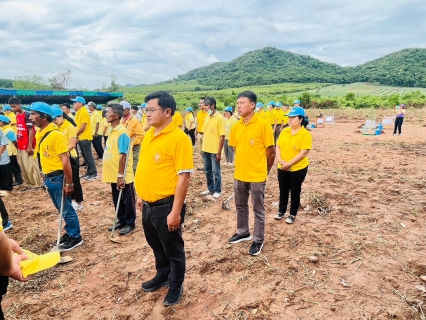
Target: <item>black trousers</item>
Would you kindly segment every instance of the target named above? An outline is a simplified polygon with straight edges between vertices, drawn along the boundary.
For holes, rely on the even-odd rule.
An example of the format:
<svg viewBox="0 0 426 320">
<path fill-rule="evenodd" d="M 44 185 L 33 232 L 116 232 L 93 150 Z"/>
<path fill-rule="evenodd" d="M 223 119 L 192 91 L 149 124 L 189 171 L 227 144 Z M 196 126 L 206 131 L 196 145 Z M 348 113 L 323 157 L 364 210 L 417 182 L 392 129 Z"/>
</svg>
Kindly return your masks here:
<svg viewBox="0 0 426 320">
<path fill-rule="evenodd" d="M 289 196 L 289 192 L 291 191 L 291 200 L 290 215 L 296 216 L 300 205 L 300 201 L 301 187 L 304 180 L 307 174 L 308 167 L 294 172 L 289 171 L 285 171 L 278 169 L 278 179 L 280 192 L 279 205 L 279 212 L 285 213 L 287 209 Z"/>
<path fill-rule="evenodd" d="M 83 201 L 83 192 L 82 187 L 80 182 L 79 171 L 79 159 L 78 157 L 73 159 L 75 159 L 76 160 L 72 160 L 74 164 L 70 167 L 72 167 L 72 177 L 74 185 L 74 191 L 71 197 L 74 200 L 78 203 Z"/>
<path fill-rule="evenodd" d="M 396 134 L 398 129 L 398 133 L 401 133 L 401 129 L 403 122 L 404 118 L 402 117 L 396 117 L 395 119 L 394 132 L 392 133 Z"/>
<path fill-rule="evenodd" d="M 10 168 L 14 177 L 16 182 L 20 183 L 24 183 L 23 182 L 20 165 L 19 164 L 16 155 L 9 155 L 10 161 Z"/>
<path fill-rule="evenodd" d="M 190 130 L 189 131 L 188 129 L 186 133 L 190 136 L 191 140 L 193 146 L 195 146 L 195 128 Z"/>
<path fill-rule="evenodd" d="M 186 265 L 186 260 L 184 246 L 184 241 L 182 237 L 182 228 L 180 227 L 175 231 L 168 232 L 167 217 L 171 212 L 173 205 L 173 201 L 166 204 L 158 206 L 149 206 L 145 203 L 143 204 L 142 215 L 142 223 L 146 239 L 154 254 L 157 273 L 168 279 L 169 284 L 169 288 L 175 289 L 180 288 L 184 280 Z M 184 203 L 181 212 L 181 226 L 184 221 L 186 206 Z"/>
<path fill-rule="evenodd" d="M 7 289 L 9 281 L 9 278 L 5 276 L 0 276 L 0 320 L 5 320 L 1 305 L 2 297 L 3 295 L 7 293 Z"/>
<path fill-rule="evenodd" d="M 102 136 L 98 135 L 97 137 L 93 136 L 93 138 L 92 143 L 96 153 L 97 153 L 99 159 L 102 159 L 103 157 L 103 152 L 104 152 L 102 144 Z"/>
<path fill-rule="evenodd" d="M 0 190 L 10 191 L 13 189 L 12 184 L 13 182 L 12 173 L 10 169 L 10 163 L 5 165 L 0 165 Z M 0 198 L 0 212 L 2 220 L 3 226 L 4 227 L 5 227 L 9 220 L 8 212 L 7 211 L 3 201 L 1 197 Z"/>
<path fill-rule="evenodd" d="M 79 142 L 80 148 L 82 155 L 87 167 L 87 174 L 90 175 L 97 174 L 97 170 L 95 162 L 93 158 L 91 147 L 92 146 L 92 142 L 88 140 L 80 140 Z"/>
<path fill-rule="evenodd" d="M 118 221 L 126 224 L 131 226 L 135 226 L 136 216 L 136 209 L 134 188 L 133 183 L 124 184 L 126 185 L 123 190 L 119 206 L 118 215 Z M 113 198 L 114 207 L 117 208 L 118 202 L 119 192 L 117 189 L 117 183 L 111 183 L 112 194 Z"/>
</svg>

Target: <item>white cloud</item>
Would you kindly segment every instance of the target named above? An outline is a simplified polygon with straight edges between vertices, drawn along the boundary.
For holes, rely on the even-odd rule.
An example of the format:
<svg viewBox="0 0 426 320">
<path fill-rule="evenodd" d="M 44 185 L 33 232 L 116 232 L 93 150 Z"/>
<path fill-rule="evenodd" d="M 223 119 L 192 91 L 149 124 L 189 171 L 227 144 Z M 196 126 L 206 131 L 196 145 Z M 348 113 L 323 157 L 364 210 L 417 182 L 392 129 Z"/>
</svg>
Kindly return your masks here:
<svg viewBox="0 0 426 320">
<path fill-rule="evenodd" d="M 315 1 L 311 0 L 265 1 L 244 0 L 225 1 L 187 0 L 179 1 L 165 0 L 160 2 L 152 0 L 129 1 L 95 0 L 56 1 L 50 0 L 35 0 L 31 1 L 2 1 L 0 13 L 0 35 L 3 45 L 0 55 L 2 63 L 0 77 L 7 78 L 34 73 L 49 76 L 68 70 L 73 71 L 73 85 L 96 88 L 109 81 L 111 73 L 118 74 L 119 83 L 152 83 L 169 79 L 193 69 L 218 61 L 229 61 L 250 50 L 270 46 L 302 54 L 309 54 L 322 60 L 343 65 L 356 65 L 406 47 L 425 47 L 424 35 L 426 30 L 424 19 L 426 8 L 421 0 L 375 0 L 361 0 L 354 2 L 331 0 Z"/>
</svg>

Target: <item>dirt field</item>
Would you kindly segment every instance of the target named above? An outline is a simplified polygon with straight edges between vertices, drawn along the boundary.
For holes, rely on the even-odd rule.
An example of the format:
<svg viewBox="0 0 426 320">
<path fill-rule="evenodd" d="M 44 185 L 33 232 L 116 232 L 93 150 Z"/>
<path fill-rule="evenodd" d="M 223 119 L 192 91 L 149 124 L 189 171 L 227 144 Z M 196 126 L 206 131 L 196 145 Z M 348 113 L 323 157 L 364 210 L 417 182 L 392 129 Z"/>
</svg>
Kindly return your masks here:
<svg viewBox="0 0 426 320">
<path fill-rule="evenodd" d="M 236 216 L 234 203 L 231 211 L 222 211 L 220 202 L 232 193 L 232 169 L 223 166 L 223 196 L 219 201 L 211 202 L 198 195 L 207 187 L 203 171 L 196 171 L 191 181 L 184 235 L 187 257 L 187 268 L 184 297 L 178 306 L 167 308 L 161 305 L 167 289 L 163 288 L 151 294 L 141 291 L 141 283 L 155 275 L 153 255 L 144 238 L 139 211 L 136 231 L 123 238 L 124 244 L 111 243 L 107 229 L 114 216 L 109 186 L 98 181 L 84 182 L 84 210 L 80 215 L 84 240 L 83 246 L 70 252 L 75 261 L 41 273 L 25 284 L 13 282 L 3 304 L 7 319 L 388 319 L 425 319 L 426 285 L 419 277 L 426 274 L 426 129 L 420 122 L 404 123 L 402 136 L 393 136 L 388 128 L 382 136 L 363 136 L 356 131 L 360 121 L 333 125 L 312 131 L 314 145 L 309 157 L 311 162 L 307 178 L 303 186 L 302 207 L 294 225 L 272 219 L 276 212 L 279 191 L 275 167 L 267 180 L 266 195 L 267 222 L 265 245 L 261 255 L 253 258 L 247 254 L 251 242 L 229 245 L 227 240 L 236 231 Z M 16 191 L 5 201 L 15 228 L 9 235 L 20 242 L 23 247 L 41 253 L 48 252 L 56 236 L 58 215 L 47 193 L 40 191 Z M 196 154 L 196 167 L 202 168 L 200 156 Z M 317 263 L 309 262 L 310 255 L 319 258 Z"/>
</svg>

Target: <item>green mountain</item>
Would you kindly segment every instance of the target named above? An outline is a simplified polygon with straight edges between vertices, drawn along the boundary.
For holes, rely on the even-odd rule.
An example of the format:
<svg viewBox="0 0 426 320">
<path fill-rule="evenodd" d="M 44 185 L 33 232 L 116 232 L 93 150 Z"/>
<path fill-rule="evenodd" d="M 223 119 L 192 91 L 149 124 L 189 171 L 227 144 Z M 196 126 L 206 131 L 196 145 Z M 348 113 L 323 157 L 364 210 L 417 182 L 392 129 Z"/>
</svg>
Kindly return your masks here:
<svg viewBox="0 0 426 320">
<path fill-rule="evenodd" d="M 203 67 L 195 69 L 166 83 L 182 83 L 188 81 L 198 83 L 203 87 L 209 87 L 217 89 L 236 87 L 274 84 L 287 82 L 302 83 L 324 83 L 347 84 L 357 82 L 370 82 L 388 85 L 416 87 L 426 87 L 426 49 L 405 49 L 355 67 L 342 67 L 336 64 L 323 62 L 306 55 L 301 55 L 271 47 L 267 47 L 246 53 L 229 62 L 219 62 Z"/>
<path fill-rule="evenodd" d="M 426 87 L 426 49 L 414 48 L 410 48 L 399 51 L 369 62 L 351 69 L 350 71 L 353 82 L 375 82 L 386 85 L 402 86 L 407 87 Z"/>
</svg>

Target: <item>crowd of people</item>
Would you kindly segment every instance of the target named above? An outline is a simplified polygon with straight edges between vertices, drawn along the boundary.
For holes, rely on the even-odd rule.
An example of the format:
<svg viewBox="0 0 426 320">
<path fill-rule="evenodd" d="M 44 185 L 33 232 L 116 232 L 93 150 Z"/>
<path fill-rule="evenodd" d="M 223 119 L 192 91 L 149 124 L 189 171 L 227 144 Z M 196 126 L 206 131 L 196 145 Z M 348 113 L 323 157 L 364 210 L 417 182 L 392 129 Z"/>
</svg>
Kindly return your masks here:
<svg viewBox="0 0 426 320">
<path fill-rule="evenodd" d="M 13 240 L 7 240 L 4 232 L 14 227 L 2 200 L 14 187 L 23 184 L 37 188 L 45 187 L 56 209 L 62 212 L 65 223 L 64 232 L 59 242 L 58 251 L 69 251 L 83 244 L 78 214 L 83 208 L 83 190 L 80 180 L 92 181 L 98 178 L 97 166 L 93 154 L 97 155 L 97 161 L 102 161 L 102 182 L 110 184 L 113 202 L 117 212 L 117 222 L 108 230 L 117 229 L 122 236 L 134 231 L 137 209 L 142 211 L 142 224 L 146 240 L 154 253 L 156 274 L 152 279 L 142 283 L 142 291 L 151 292 L 165 286 L 169 288 L 163 304 L 169 306 L 179 302 L 183 291 L 186 263 L 182 226 L 185 218 L 186 198 L 191 175 L 194 169 L 194 154 L 199 152 L 203 160 L 203 169 L 206 179 L 206 190 L 200 194 L 218 199 L 222 194 L 222 176 L 221 172 L 222 150 L 225 155 L 224 165 L 234 167 L 234 190 L 236 210 L 236 231 L 228 241 L 232 244 L 253 240 L 248 253 L 253 256 L 260 254 L 265 242 L 265 208 L 264 203 L 266 180 L 272 167 L 277 163 L 280 194 L 279 210 L 274 217 L 277 221 L 285 217 L 288 224 L 294 223 L 300 203 L 301 186 L 307 174 L 309 162 L 307 155 L 312 146 L 312 136 L 305 128 L 308 122 L 305 112 L 297 99 L 292 108 L 270 100 L 265 111 L 263 104 L 257 101 L 257 95 L 250 91 L 240 92 L 235 107 L 226 106 L 223 116 L 219 111 L 214 97 L 206 97 L 199 100 L 199 111 L 195 114 L 192 107 L 188 107 L 183 117 L 177 110 L 175 99 L 168 92 L 158 91 L 147 96 L 142 106 L 133 106 L 126 101 L 108 103 L 106 107 L 91 102 L 87 103 L 83 97 L 71 98 L 73 114 L 69 103 L 51 106 L 43 102 L 35 102 L 25 111 L 18 98 L 11 98 L 0 118 L 0 208 L 1 214 L 0 235 L 0 255 L 7 251 L 7 258 L 0 265 L 0 294 L 5 293 L 6 281 L 2 281 L 6 276 L 24 281 L 15 266 L 27 257 Z M 254 217 L 253 236 L 250 232 L 248 201 L 250 193 Z M 290 193 L 291 199 L 290 213 L 286 216 Z M 86 172 L 81 175 L 79 167 L 86 167 Z"/>
</svg>

